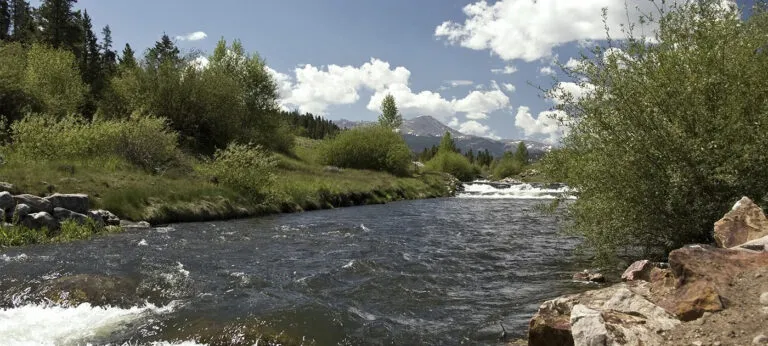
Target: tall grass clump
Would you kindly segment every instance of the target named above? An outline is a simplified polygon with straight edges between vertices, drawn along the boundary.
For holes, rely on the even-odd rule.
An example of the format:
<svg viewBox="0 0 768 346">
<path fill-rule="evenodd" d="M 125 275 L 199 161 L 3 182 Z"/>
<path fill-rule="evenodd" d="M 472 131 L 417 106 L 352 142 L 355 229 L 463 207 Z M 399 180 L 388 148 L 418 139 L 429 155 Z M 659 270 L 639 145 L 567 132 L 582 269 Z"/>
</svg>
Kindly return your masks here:
<svg viewBox="0 0 768 346">
<path fill-rule="evenodd" d="M 768 52 L 765 39 L 768 34 L 768 14 L 765 5 L 757 5 L 746 20 L 732 9 L 723 7 L 721 1 L 700 1 L 662 8 L 656 37 L 634 37 L 618 42 L 609 40 L 607 45 L 586 53 L 576 68 L 564 68 L 585 93 L 573 95 L 557 84 L 549 92 L 561 104 L 555 113 L 563 116 L 569 133 L 563 140 L 563 148 L 546 157 L 544 167 L 549 175 L 570 185 L 578 193 L 578 200 L 568 205 L 570 229 L 584 238 L 585 244 L 603 259 L 610 259 L 626 250 L 633 256 L 660 255 L 688 243 L 711 243 L 713 224 L 743 195 L 764 203 L 768 189 L 768 157 L 765 153 L 768 143 Z"/>
<path fill-rule="evenodd" d="M 341 132 L 335 137 L 326 141 L 320 148 L 320 160 L 323 164 L 346 168 L 385 171 L 397 175 L 407 175 L 411 163 L 412 153 L 401 136 L 390 128 L 375 125 L 356 128 Z"/>
</svg>

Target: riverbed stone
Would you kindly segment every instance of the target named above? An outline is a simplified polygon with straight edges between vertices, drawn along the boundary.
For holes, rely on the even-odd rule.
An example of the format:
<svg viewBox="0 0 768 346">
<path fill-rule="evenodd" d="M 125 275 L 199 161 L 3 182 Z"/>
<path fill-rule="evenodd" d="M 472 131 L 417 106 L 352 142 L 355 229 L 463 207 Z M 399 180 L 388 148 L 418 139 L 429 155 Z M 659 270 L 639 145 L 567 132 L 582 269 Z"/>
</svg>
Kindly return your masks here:
<svg viewBox="0 0 768 346">
<path fill-rule="evenodd" d="M 15 221 L 12 219 L 16 219 L 16 221 L 20 221 L 21 220 L 26 216 L 32 213 L 33 211 L 32 207 L 28 205 L 23 203 L 19 203 L 12 209 L 12 213 L 10 215 L 6 215 L 7 217 L 7 221 Z"/>
<path fill-rule="evenodd" d="M 16 201 L 14 200 L 13 196 L 10 192 L 4 191 L 0 191 L 0 209 L 3 210 L 7 210 L 12 208 L 16 205 Z"/>
<path fill-rule="evenodd" d="M 762 209 L 747 197 L 743 197 L 724 217 L 716 222 L 714 228 L 714 236 L 717 246 L 724 248 L 729 248 L 740 245 L 753 240 L 768 236 L 768 221 Z"/>
<path fill-rule="evenodd" d="M 108 226 L 121 226 L 121 220 L 116 215 L 111 212 L 107 210 L 100 209 L 98 210 L 92 210 L 87 213 L 95 220 L 100 217 L 104 224 Z"/>
<path fill-rule="evenodd" d="M 90 204 L 89 196 L 85 194 L 64 194 L 56 193 L 52 195 L 44 198 L 51 203 L 54 208 L 61 208 L 65 209 L 70 210 L 76 213 L 83 214 L 89 210 Z"/>
<path fill-rule="evenodd" d="M 95 306 L 113 306 L 127 308 L 143 303 L 143 299 L 138 295 L 137 290 L 139 283 L 135 280 L 123 277 L 86 274 L 79 274 L 66 276 L 43 282 L 35 295 L 44 297 L 54 302 L 65 305 L 74 306 L 83 303 L 89 303 Z"/>
<path fill-rule="evenodd" d="M 37 213 L 29 214 L 22 219 L 21 224 L 26 227 L 32 229 L 41 229 L 46 228 L 50 232 L 57 231 L 60 227 L 60 223 L 50 214 L 46 212 L 39 212 Z"/>
<path fill-rule="evenodd" d="M 633 263 L 625 270 L 621 277 L 622 281 L 634 281 L 639 280 L 650 281 L 650 274 L 654 266 L 652 262 L 648 260 L 641 260 Z"/>
<path fill-rule="evenodd" d="M 53 213 L 53 206 L 50 201 L 38 196 L 27 194 L 13 196 L 17 204 L 20 203 L 26 204 L 32 208 L 32 212 L 36 213 L 41 212 L 45 212 L 49 214 Z"/>
<path fill-rule="evenodd" d="M 77 224 L 82 225 L 86 224 L 90 219 L 89 217 L 83 214 L 75 212 L 74 211 L 59 207 L 54 208 L 54 212 L 53 216 L 60 222 L 64 221 L 69 220 L 75 221 Z"/>
</svg>

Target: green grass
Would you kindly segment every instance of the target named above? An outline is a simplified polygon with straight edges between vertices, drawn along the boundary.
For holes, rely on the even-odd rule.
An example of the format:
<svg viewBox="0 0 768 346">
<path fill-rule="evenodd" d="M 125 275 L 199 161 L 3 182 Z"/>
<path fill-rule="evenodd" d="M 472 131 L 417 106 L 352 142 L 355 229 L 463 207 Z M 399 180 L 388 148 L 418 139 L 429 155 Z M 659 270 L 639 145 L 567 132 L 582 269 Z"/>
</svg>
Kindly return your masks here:
<svg viewBox="0 0 768 346">
<path fill-rule="evenodd" d="M 10 159 L 0 166 L 0 180 L 14 184 L 18 191 L 42 196 L 51 193 L 85 193 L 91 197 L 92 208 L 110 210 L 121 218 L 135 221 L 146 220 L 153 224 L 235 218 L 283 212 L 291 212 L 380 203 L 399 200 L 448 196 L 451 192 L 447 185 L 449 179 L 444 174 L 415 172 L 409 177 L 398 177 L 384 172 L 344 169 L 340 171 L 328 170 L 318 163 L 316 150 L 319 140 L 299 139 L 293 156 L 278 155 L 277 178 L 267 199 L 258 203 L 239 193 L 222 185 L 213 183 L 193 170 L 169 171 L 162 174 L 150 174 L 118 159 L 94 161 L 40 162 L 26 162 Z M 34 231 L 19 229 L 15 231 L 1 230 L 0 246 L 6 246 L 84 238 L 89 232 L 72 230 L 73 236 L 49 238 Z"/>
</svg>

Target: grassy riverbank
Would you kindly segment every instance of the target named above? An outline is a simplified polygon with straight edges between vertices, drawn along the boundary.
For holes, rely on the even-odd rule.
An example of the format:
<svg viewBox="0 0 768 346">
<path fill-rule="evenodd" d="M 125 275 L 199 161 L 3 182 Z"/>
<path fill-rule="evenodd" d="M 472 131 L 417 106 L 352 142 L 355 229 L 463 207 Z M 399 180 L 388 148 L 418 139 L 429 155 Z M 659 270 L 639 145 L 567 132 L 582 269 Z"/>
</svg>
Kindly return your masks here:
<svg viewBox="0 0 768 346">
<path fill-rule="evenodd" d="M 242 193 L 211 181 L 205 177 L 192 171 L 188 172 L 169 171 L 164 174 L 152 174 L 117 159 L 69 162 L 44 161 L 34 162 L 10 161 L 0 166 L 0 179 L 14 184 L 19 192 L 43 195 L 54 192 L 67 193 L 85 193 L 91 196 L 93 207 L 110 210 L 122 218 L 136 221 L 145 220 L 153 224 L 221 219 L 369 204 L 376 204 L 405 199 L 430 198 L 450 195 L 449 178 L 443 174 L 414 172 L 411 176 L 399 177 L 383 172 L 348 169 L 327 169 L 317 162 L 318 140 L 298 139 L 293 157 L 277 155 L 276 179 L 266 199 L 255 202 Z"/>
</svg>

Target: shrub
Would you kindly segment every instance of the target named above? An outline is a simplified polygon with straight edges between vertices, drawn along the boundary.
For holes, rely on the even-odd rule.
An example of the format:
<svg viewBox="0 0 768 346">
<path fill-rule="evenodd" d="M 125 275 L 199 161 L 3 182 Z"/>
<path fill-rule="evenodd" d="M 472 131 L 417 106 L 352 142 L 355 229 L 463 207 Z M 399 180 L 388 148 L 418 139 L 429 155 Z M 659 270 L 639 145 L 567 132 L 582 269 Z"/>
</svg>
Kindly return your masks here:
<svg viewBox="0 0 768 346">
<path fill-rule="evenodd" d="M 31 115 L 12 125 L 12 137 L 14 153 L 24 160 L 53 160 L 82 159 L 87 160 L 102 159 L 112 156 L 118 156 L 130 163 L 146 170 L 161 170 L 171 164 L 180 154 L 176 146 L 177 135 L 168 129 L 163 119 L 151 117 L 135 117 L 124 120 L 89 121 L 73 116 L 68 116 L 58 120 L 46 115 Z"/>
<path fill-rule="evenodd" d="M 559 110 L 569 115 L 569 135 L 563 139 L 563 149 L 549 155 L 544 162 L 545 173 L 563 180 L 577 191 L 578 200 L 568 206 L 571 230 L 584 237 L 585 243 L 603 259 L 610 259 L 621 250 L 643 250 L 648 254 L 663 256 L 670 250 L 688 243 L 712 242 L 712 226 L 742 195 L 758 200 L 768 194 L 768 156 L 764 153 L 768 144 L 768 62 L 764 39 L 768 34 L 768 13 L 761 7 L 743 21 L 736 12 L 720 9 L 718 1 L 700 1 L 673 8 L 663 16 L 656 39 L 633 38 L 608 48 L 598 48 L 587 54 L 577 70 L 565 70 L 591 92 L 578 99 L 556 87 L 552 93 L 562 101 Z"/>
<path fill-rule="evenodd" d="M 501 179 L 509 177 L 519 175 L 522 171 L 524 166 L 522 162 L 516 157 L 510 157 L 506 154 L 494 167 L 493 172 L 493 176 L 498 179 Z"/>
<path fill-rule="evenodd" d="M 425 165 L 428 170 L 438 171 L 448 173 L 454 176 L 461 181 L 469 181 L 475 178 L 479 173 L 476 167 L 472 165 L 466 157 L 458 153 L 451 151 L 444 151 L 440 150 L 436 156 L 429 161 Z"/>
<path fill-rule="evenodd" d="M 346 168 L 375 170 L 388 172 L 397 175 L 406 175 L 411 162 L 412 153 L 400 135 L 394 132 L 389 128 L 375 125 L 356 128 L 339 133 L 336 137 L 326 140 L 320 149 L 320 157 L 323 164 Z"/>
<path fill-rule="evenodd" d="M 58 116 L 62 116 L 77 112 L 78 108 L 83 102 L 87 87 L 82 81 L 75 62 L 75 57 L 71 52 L 60 49 L 52 49 L 35 43 L 28 51 L 26 67 L 23 83 L 25 91 L 35 97 L 43 103 L 47 112 Z"/>
<path fill-rule="evenodd" d="M 277 162 L 273 155 L 264 150 L 260 145 L 231 143 L 226 149 L 215 151 L 214 159 L 202 167 L 203 172 L 219 183 L 244 193 L 255 201 L 266 197 L 274 179 L 274 172 Z"/>
</svg>

